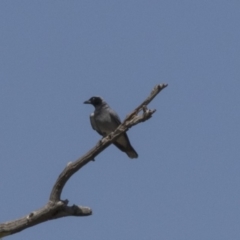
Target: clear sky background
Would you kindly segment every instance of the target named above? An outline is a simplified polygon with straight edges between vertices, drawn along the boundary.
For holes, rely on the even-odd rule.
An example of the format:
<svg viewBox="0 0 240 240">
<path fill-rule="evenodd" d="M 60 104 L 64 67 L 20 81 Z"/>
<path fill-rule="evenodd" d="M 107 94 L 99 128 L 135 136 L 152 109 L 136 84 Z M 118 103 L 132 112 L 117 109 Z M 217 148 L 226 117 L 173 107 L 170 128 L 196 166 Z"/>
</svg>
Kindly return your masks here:
<svg viewBox="0 0 240 240">
<path fill-rule="evenodd" d="M 138 160 L 131 160 L 114 146 L 110 147 L 72 177 L 64 189 L 62 198 L 67 199 L 73 204 L 88 206 L 93 209 L 93 216 L 78 218 L 72 217 L 46 222 L 8 237 L 9 240 L 43 239 L 54 240 L 78 239 L 91 240 L 122 239 L 153 240 L 204 240 L 208 239 L 233 240 L 240 238 L 240 120 L 240 4 L 239 0 L 187 1 L 130 1 L 30 1 L 24 0 L 18 1 L 0 0 L 0 156 L 1 160 L 0 175 L 0 223 L 21 217 L 43 206 L 48 200 L 51 189 L 57 177 L 69 161 L 74 161 L 95 145 L 101 137 L 90 127 L 89 116 L 94 107 L 82 103 L 94 95 L 102 96 L 122 119 L 148 96 L 153 87 L 160 82 L 169 84 L 148 107 L 158 109 L 151 120 L 131 128 L 128 134 L 132 144 L 139 154 Z"/>
</svg>

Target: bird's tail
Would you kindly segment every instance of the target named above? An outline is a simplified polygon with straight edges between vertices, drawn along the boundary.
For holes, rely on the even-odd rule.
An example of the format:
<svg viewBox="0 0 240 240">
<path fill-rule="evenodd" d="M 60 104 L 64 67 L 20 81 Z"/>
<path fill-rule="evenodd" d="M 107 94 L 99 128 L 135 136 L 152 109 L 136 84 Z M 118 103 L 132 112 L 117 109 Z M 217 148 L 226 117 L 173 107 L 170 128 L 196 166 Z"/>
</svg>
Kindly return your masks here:
<svg viewBox="0 0 240 240">
<path fill-rule="evenodd" d="M 137 153 L 131 145 L 128 150 L 127 149 L 126 153 L 129 157 L 130 158 L 134 159 L 132 158 L 138 158 L 138 154 Z"/>
<path fill-rule="evenodd" d="M 129 158 L 134 159 L 132 158 L 137 158 L 138 156 L 137 152 L 134 149 L 131 145 L 130 142 L 126 133 L 123 134 L 119 137 L 117 139 L 113 144 L 122 151 L 126 153 L 127 154 Z"/>
</svg>

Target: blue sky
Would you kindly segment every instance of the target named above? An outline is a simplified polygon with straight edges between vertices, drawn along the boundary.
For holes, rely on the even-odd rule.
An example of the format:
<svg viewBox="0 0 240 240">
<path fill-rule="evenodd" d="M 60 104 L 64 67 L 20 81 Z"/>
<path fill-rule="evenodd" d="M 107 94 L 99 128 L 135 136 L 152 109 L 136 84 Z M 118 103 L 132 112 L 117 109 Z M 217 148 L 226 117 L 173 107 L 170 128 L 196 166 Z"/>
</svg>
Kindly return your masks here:
<svg viewBox="0 0 240 240">
<path fill-rule="evenodd" d="M 62 240 L 69 239 L 111 239 L 166 240 L 239 239 L 240 205 L 240 150 L 239 146 L 240 126 L 240 94 L 240 5 L 239 1 L 77 1 L 13 1 L 1 0 L 0 5 L 0 122 L 0 150 L 1 163 L 0 174 L 0 222 L 16 219 L 42 207 L 47 201 L 52 187 L 57 177 L 69 161 L 74 161 L 95 145 L 101 137 L 90 127 L 89 116 L 94 108 L 82 103 L 94 95 L 102 96 L 119 114 L 122 119 L 142 101 L 156 84 L 165 82 L 169 84 L 148 107 L 158 109 L 151 120 L 130 129 L 128 134 L 132 144 L 140 156 L 137 160 L 131 160 L 115 147 L 111 146 L 71 178 L 64 189 L 62 197 L 71 203 L 93 208 L 93 215 L 85 218 L 67 218 L 46 222 L 9 237 L 8 239 Z"/>
</svg>

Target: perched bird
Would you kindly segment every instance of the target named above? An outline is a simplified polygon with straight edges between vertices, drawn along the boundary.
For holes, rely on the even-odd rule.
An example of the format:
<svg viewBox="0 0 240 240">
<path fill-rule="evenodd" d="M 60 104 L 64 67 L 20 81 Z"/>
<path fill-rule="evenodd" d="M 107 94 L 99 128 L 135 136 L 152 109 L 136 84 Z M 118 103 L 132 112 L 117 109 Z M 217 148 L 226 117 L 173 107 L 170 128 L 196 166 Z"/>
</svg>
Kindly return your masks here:
<svg viewBox="0 0 240 240">
<path fill-rule="evenodd" d="M 84 102 L 84 104 L 91 104 L 95 107 L 95 111 L 90 115 L 90 121 L 93 129 L 97 131 L 98 133 L 104 137 L 115 130 L 121 123 L 120 119 L 116 112 L 110 108 L 108 104 L 100 97 L 91 97 L 90 99 Z M 129 156 L 129 158 L 137 158 L 138 156 L 137 152 L 134 149 L 131 145 L 127 135 L 126 133 L 122 133 L 113 143 L 114 145 Z"/>
</svg>

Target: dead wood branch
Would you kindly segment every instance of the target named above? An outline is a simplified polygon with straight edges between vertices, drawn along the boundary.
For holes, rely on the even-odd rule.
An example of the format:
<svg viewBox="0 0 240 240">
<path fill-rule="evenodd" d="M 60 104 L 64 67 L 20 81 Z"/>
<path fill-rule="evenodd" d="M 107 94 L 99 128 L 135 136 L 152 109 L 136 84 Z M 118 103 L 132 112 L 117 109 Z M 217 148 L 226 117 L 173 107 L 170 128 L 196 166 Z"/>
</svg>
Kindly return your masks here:
<svg viewBox="0 0 240 240">
<path fill-rule="evenodd" d="M 151 110 L 147 108 L 147 106 L 161 90 L 168 86 L 165 84 L 161 84 L 154 87 L 154 88 L 146 100 L 141 103 L 133 112 L 129 114 L 120 126 L 113 132 L 104 138 L 99 141 L 95 147 L 94 147 L 83 156 L 75 161 L 68 164 L 59 176 L 54 185 L 51 192 L 48 203 L 40 209 L 32 212 L 25 216 L 19 219 L 7 222 L 0 224 L 0 237 L 7 236 L 21 231 L 25 229 L 46 221 L 68 216 L 88 216 L 92 214 L 92 210 L 87 207 L 78 206 L 74 205 L 72 206 L 68 206 L 68 200 L 61 200 L 61 194 L 64 187 L 69 178 L 80 169 L 89 162 L 95 159 L 95 157 L 105 149 L 120 135 L 128 130 L 128 129 L 137 124 L 145 121 L 152 117 L 153 113 L 157 110 Z M 142 114 L 138 114 L 141 112 L 142 110 Z"/>
</svg>

